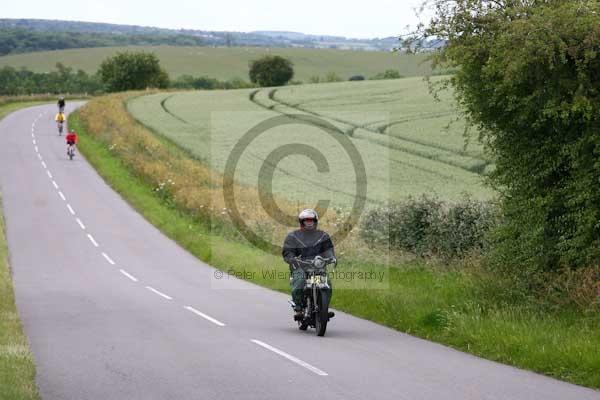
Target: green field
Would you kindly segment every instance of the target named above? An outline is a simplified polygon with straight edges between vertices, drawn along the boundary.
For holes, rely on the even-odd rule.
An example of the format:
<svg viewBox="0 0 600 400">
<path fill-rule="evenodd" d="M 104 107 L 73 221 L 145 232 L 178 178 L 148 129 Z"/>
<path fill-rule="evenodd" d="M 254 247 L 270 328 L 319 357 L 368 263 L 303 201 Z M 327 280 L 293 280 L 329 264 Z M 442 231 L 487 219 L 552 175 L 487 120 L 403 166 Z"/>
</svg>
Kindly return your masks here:
<svg viewBox="0 0 600 400">
<path fill-rule="evenodd" d="M 395 53 L 354 51 L 326 49 L 282 48 L 256 48 L 234 47 L 228 48 L 163 46 L 149 47 L 130 46 L 132 47 L 108 47 L 38 52 L 0 57 L 0 68 L 6 66 L 25 67 L 35 72 L 46 72 L 52 70 L 58 62 L 76 69 L 81 69 L 89 73 L 95 73 L 102 61 L 119 51 L 130 50 L 141 50 L 155 52 L 163 66 L 173 79 L 184 74 L 196 76 L 204 75 L 224 80 L 236 77 L 248 79 L 248 62 L 266 54 L 277 54 L 290 59 L 294 63 L 296 80 L 307 81 L 311 76 L 318 75 L 323 76 L 330 72 L 334 72 L 344 79 L 357 74 L 369 77 L 388 69 L 395 69 L 405 76 L 421 76 L 430 71 L 429 64 L 423 63 L 424 55 L 399 55 Z"/>
<path fill-rule="evenodd" d="M 356 148 L 366 169 L 368 202 L 374 204 L 424 194 L 435 195 L 446 200 L 458 200 L 466 193 L 480 199 L 489 199 L 494 193 L 483 185 L 483 171 L 487 164 L 480 145 L 473 143 L 464 148 L 463 123 L 457 123 L 445 128 L 456 115 L 447 97 L 437 104 L 428 93 L 427 85 L 420 77 L 387 81 L 355 82 L 294 86 L 277 89 L 162 93 L 139 97 L 129 102 L 129 111 L 142 123 L 175 142 L 222 173 L 234 146 L 249 129 L 260 122 L 282 114 L 301 114 L 321 118 L 335 125 Z M 271 128 L 245 148 L 240 158 L 235 177 L 238 182 L 256 187 L 261 168 L 273 173 L 273 192 L 292 201 L 314 202 L 320 199 L 332 199 L 333 206 L 347 209 L 354 199 L 356 184 L 354 171 L 355 159 L 349 157 L 333 135 L 328 135 L 317 127 L 295 124 Z M 289 143 L 314 147 L 322 153 L 328 164 L 329 172 L 319 172 L 313 160 L 303 155 L 290 155 L 280 160 L 273 169 L 273 161 L 265 162 L 277 149 Z"/>
</svg>

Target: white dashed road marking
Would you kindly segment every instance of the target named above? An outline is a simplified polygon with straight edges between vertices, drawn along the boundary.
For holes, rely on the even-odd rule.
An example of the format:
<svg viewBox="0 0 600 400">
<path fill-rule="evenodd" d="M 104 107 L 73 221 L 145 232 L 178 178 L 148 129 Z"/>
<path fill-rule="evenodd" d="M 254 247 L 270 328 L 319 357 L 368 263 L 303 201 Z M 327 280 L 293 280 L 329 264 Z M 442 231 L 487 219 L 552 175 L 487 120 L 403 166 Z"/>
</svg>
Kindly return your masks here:
<svg viewBox="0 0 600 400">
<path fill-rule="evenodd" d="M 135 282 L 138 282 L 138 279 L 130 274 L 126 271 L 122 269 L 120 269 L 120 272 L 131 280 Z"/>
<path fill-rule="evenodd" d="M 258 340 L 252 339 L 251 341 L 256 344 L 277 354 L 305 368 L 318 375 L 323 376 L 329 375 L 325 372 L 303 361 L 268 344 Z"/>
<path fill-rule="evenodd" d="M 67 204 L 67 207 L 69 211 L 72 215 L 75 215 L 75 211 L 73 209 L 70 204 Z"/>
<path fill-rule="evenodd" d="M 221 327 L 226 326 L 225 324 L 201 312 L 197 310 L 190 306 L 186 306 L 185 309 L 209 321 Z"/>
<path fill-rule="evenodd" d="M 172 297 L 169 296 L 149 286 L 146 286 L 147 289 L 164 298 L 168 300 L 172 300 Z"/>
<path fill-rule="evenodd" d="M 66 201 L 66 199 L 64 195 L 60 190 L 58 193 L 62 200 L 65 201 Z"/>
<path fill-rule="evenodd" d="M 79 218 L 76 218 L 77 223 L 78 223 L 81 228 L 81 229 L 85 230 L 86 229 L 85 226 Z"/>
<path fill-rule="evenodd" d="M 106 253 L 102 252 L 102 256 L 106 259 L 109 264 L 114 265 L 115 265 L 115 263 Z"/>
<path fill-rule="evenodd" d="M 95 247 L 99 247 L 99 245 L 95 240 L 91 234 L 87 234 L 87 236 L 92 243 Z"/>
</svg>

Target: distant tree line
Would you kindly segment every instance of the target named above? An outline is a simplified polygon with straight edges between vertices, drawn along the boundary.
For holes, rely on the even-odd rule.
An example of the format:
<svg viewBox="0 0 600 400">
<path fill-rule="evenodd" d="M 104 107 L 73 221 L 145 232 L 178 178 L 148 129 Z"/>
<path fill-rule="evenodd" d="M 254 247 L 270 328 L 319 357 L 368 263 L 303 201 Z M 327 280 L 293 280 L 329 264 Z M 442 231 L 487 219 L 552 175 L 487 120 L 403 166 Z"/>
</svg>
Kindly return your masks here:
<svg viewBox="0 0 600 400">
<path fill-rule="evenodd" d="M 56 63 L 56 70 L 46 73 L 37 73 L 24 68 L 18 69 L 8 66 L 0 69 L 0 95 L 13 96 L 46 93 L 72 93 L 96 95 L 106 92 L 115 92 L 131 90 L 142 90 L 148 88 L 166 88 L 203 90 L 248 88 L 259 86 L 279 86 L 287 84 L 300 84 L 300 81 L 291 81 L 294 75 L 293 64 L 288 60 L 279 56 L 266 56 L 249 63 L 249 82 L 239 78 L 235 78 L 223 81 L 205 76 L 182 75 L 173 81 L 160 65 L 160 61 L 154 53 L 124 51 L 104 60 L 95 74 L 89 74 L 82 70 L 75 70 L 60 63 Z M 330 72 L 323 78 L 311 76 L 310 83 L 329 82 L 339 82 L 344 80 L 334 72 Z M 387 79 L 400 78 L 398 71 L 388 70 L 370 79 Z M 364 80 L 363 75 L 354 75 L 349 80 Z"/>
<path fill-rule="evenodd" d="M 294 33 L 261 31 L 262 32 L 231 32 L 185 29 L 168 29 L 143 26 L 58 20 L 0 18 L 0 29 L 9 28 L 17 28 L 24 29 L 30 32 L 43 32 L 53 34 L 57 32 L 70 33 L 102 33 L 126 36 L 133 35 L 152 35 L 166 37 L 188 36 L 194 38 L 202 38 L 203 45 L 212 46 L 250 46 L 273 47 L 307 47 L 311 48 L 336 47 L 333 43 L 346 47 L 357 49 L 377 49 L 388 51 L 397 46 L 397 39 L 392 37 L 369 39 L 353 39 L 341 37 L 307 35 Z"/>
<path fill-rule="evenodd" d="M 195 77 L 190 75 L 182 75 L 171 82 L 170 87 L 180 89 L 210 90 L 219 89 L 231 89 L 250 88 L 255 86 L 255 85 L 240 78 L 234 78 L 227 80 L 220 80 L 206 76 Z"/>
<path fill-rule="evenodd" d="M 340 82 L 344 80 L 341 76 L 334 72 L 328 72 L 325 76 L 313 75 L 308 79 L 308 83 L 325 83 Z M 400 74 L 400 72 L 396 70 L 389 69 L 382 72 L 378 73 L 368 79 L 371 80 L 396 79 L 404 78 L 404 76 Z M 359 74 L 348 77 L 348 81 L 362 81 L 366 80 L 367 78 L 364 75 Z"/>
<path fill-rule="evenodd" d="M 0 56 L 4 55 L 37 51 L 55 50 L 75 48 L 105 47 L 112 46 L 145 45 L 151 46 L 158 45 L 189 46 L 199 46 L 204 44 L 201 37 L 181 34 L 176 35 L 159 33 L 121 34 L 90 32 L 61 32 L 33 31 L 20 28 L 0 28 Z"/>
<path fill-rule="evenodd" d="M 235 78 L 228 80 L 219 80 L 205 76 L 196 77 L 189 75 L 184 75 L 174 80 L 170 79 L 166 71 L 161 68 L 158 57 L 153 53 L 143 52 L 121 52 L 104 60 L 95 74 L 89 74 L 82 70 L 75 70 L 60 63 L 56 63 L 56 69 L 50 72 L 39 73 L 23 68 L 18 69 L 10 66 L 0 68 L 0 96 L 14 96 L 44 93 L 71 93 L 95 95 L 110 92 L 133 90 L 141 90 L 149 88 L 204 89 L 204 90 L 221 89 L 233 89 L 254 87 L 253 84 L 240 78 Z"/>
<path fill-rule="evenodd" d="M 7 66 L 0 69 L 0 95 L 7 95 L 11 96 L 42 93 L 84 93 L 95 94 L 103 91 L 103 85 L 97 75 L 90 75 L 81 70 L 75 71 L 71 67 L 66 67 L 60 63 L 56 63 L 56 70 L 46 73 L 37 73 L 23 68 L 17 69 Z"/>
</svg>

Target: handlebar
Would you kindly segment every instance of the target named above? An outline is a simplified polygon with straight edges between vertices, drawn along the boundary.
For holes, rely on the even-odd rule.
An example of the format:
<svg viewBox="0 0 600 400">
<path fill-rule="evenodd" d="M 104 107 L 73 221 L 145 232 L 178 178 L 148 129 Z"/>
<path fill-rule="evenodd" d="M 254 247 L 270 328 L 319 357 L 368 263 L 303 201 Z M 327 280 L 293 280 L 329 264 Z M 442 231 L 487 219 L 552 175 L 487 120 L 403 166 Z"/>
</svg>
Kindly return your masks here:
<svg viewBox="0 0 600 400">
<path fill-rule="evenodd" d="M 300 257 L 295 257 L 294 260 L 298 263 L 317 268 L 324 268 L 326 265 L 333 264 L 337 267 L 337 259 L 334 257 L 324 258 L 320 256 L 317 256 L 313 259 L 308 260 L 304 260 L 299 256 Z"/>
</svg>

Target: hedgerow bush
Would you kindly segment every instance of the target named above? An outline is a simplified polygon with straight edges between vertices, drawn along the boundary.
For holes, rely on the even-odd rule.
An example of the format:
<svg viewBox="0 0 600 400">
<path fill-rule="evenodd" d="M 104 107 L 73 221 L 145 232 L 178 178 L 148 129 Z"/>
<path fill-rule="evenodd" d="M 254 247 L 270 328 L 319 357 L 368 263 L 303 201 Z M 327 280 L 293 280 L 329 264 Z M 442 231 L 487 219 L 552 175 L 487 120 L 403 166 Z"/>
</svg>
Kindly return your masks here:
<svg viewBox="0 0 600 400">
<path fill-rule="evenodd" d="M 435 198 L 424 196 L 420 198 L 410 198 L 406 201 L 370 210 L 362 220 L 361 229 L 361 237 L 369 243 L 388 244 L 391 249 L 410 252 L 418 256 L 436 257 L 446 261 L 462 258 L 473 252 L 482 252 L 487 248 L 486 235 L 490 228 L 497 223 L 498 215 L 496 207 L 489 203 L 476 201 L 468 197 L 456 203 L 447 203 Z"/>
<path fill-rule="evenodd" d="M 496 167 L 489 177 L 489 181 L 498 192 L 504 219 L 492 235 L 494 244 L 488 255 L 488 264 L 501 276 L 510 276 L 526 290 L 537 291 L 544 286 L 543 276 L 547 273 L 585 268 L 597 265 L 600 258 L 600 195 L 598 188 L 600 173 L 600 56 L 600 3 L 596 0 L 508 1 L 434 0 L 429 3 L 435 12 L 422 34 L 408 40 L 406 46 L 429 37 L 445 41 L 445 45 L 431 56 L 434 67 L 457 69 L 455 73 L 438 88 L 452 87 L 456 101 L 470 126 L 477 128 Z"/>
</svg>

